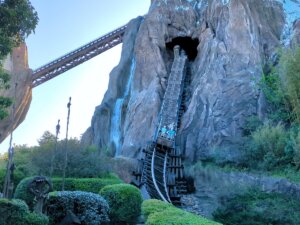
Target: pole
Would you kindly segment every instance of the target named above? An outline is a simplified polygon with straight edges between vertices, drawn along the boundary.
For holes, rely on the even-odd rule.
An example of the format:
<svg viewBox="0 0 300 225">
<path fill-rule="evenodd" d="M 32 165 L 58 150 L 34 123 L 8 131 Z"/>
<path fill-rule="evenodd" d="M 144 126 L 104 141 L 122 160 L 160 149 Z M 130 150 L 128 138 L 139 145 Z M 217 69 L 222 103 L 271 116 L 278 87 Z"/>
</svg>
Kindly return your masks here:
<svg viewBox="0 0 300 225">
<path fill-rule="evenodd" d="M 52 152 L 51 162 L 50 169 L 50 177 L 52 177 L 54 168 L 54 162 L 57 151 L 58 133 L 59 135 L 60 131 L 60 120 L 58 120 L 58 122 L 56 126 L 56 130 L 55 145 L 54 150 Z"/>
<path fill-rule="evenodd" d="M 14 162 L 13 164 L 14 149 L 12 145 L 13 137 L 13 129 L 10 136 L 10 139 L 8 153 L 8 160 L 6 174 L 4 183 L 3 188 L 3 197 L 6 198 L 10 198 L 12 197 L 13 189 L 13 178 Z M 15 107 L 16 97 L 17 83 L 15 83 L 14 96 L 14 103 L 12 109 L 12 117 L 11 122 L 12 126 L 14 126 L 13 123 L 15 119 Z"/>
<path fill-rule="evenodd" d="M 63 170 L 62 188 L 62 191 L 64 191 L 65 183 L 66 167 L 67 169 L 68 153 L 67 148 L 68 140 L 68 136 L 69 122 L 70 114 L 71 100 L 71 96 L 69 99 L 69 103 L 67 105 L 68 110 L 67 123 L 66 133 L 65 148 L 65 154 Z"/>
</svg>

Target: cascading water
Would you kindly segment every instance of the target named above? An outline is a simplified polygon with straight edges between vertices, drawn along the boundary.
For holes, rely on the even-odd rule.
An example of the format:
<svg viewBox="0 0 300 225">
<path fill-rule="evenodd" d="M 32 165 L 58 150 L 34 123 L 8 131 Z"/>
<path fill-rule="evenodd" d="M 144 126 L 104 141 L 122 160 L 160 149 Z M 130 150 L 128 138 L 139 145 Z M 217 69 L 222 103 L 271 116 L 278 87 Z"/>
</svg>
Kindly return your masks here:
<svg viewBox="0 0 300 225">
<path fill-rule="evenodd" d="M 286 14 L 286 22 L 284 30 L 282 36 L 282 41 L 285 46 L 288 46 L 290 43 L 291 38 L 292 34 L 293 27 L 293 23 L 295 20 L 300 18 L 300 1 L 298 0 L 277 0 L 282 3 Z"/>
<path fill-rule="evenodd" d="M 130 89 L 132 80 L 134 75 L 136 63 L 134 58 L 133 57 L 131 64 L 130 73 L 126 86 L 125 90 L 121 98 L 118 98 L 116 101 L 114 111 L 112 116 L 111 125 L 110 139 L 113 144 L 114 144 L 115 148 L 115 157 L 116 157 L 120 156 L 121 152 L 121 148 L 120 144 L 121 138 L 121 126 L 122 108 L 124 101 L 124 100 L 129 94 Z"/>
</svg>

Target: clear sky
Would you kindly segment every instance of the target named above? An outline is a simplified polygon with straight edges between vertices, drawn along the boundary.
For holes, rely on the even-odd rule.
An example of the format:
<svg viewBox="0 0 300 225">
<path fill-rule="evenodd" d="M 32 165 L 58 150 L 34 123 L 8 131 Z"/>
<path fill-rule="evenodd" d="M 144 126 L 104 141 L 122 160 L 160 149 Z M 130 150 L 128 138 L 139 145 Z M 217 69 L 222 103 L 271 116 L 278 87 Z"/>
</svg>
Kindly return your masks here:
<svg viewBox="0 0 300 225">
<path fill-rule="evenodd" d="M 49 81 L 33 89 L 33 98 L 30 109 L 24 122 L 15 130 L 13 142 L 18 145 L 25 144 L 29 146 L 37 144 L 37 139 L 40 138 L 44 131 L 48 130 L 55 134 L 55 127 L 59 118 L 61 121 L 61 129 L 60 138 L 64 138 L 65 134 L 67 111 L 67 105 L 69 97 L 72 96 L 72 101 L 69 132 L 69 137 L 79 137 L 90 125 L 91 120 L 95 107 L 100 104 L 108 85 L 109 73 L 119 62 L 121 51 L 121 45 L 118 46 L 80 65 Z M 150 0 L 48 0 L 31 0 L 32 5 L 34 6 L 39 15 L 40 20 L 34 34 L 30 35 L 26 41 L 28 47 L 29 61 L 30 68 L 35 69 L 93 40 L 127 23 L 130 19 L 146 14 L 150 5 Z M 0 154 L 8 150 L 8 137 L 0 146 Z"/>
</svg>

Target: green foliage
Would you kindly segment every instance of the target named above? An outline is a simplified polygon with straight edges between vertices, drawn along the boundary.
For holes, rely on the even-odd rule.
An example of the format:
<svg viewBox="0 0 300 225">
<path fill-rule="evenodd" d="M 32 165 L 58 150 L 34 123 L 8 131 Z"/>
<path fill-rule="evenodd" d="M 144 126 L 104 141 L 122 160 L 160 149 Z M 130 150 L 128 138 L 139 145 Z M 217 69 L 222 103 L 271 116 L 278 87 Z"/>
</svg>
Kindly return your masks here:
<svg viewBox="0 0 300 225">
<path fill-rule="evenodd" d="M 5 0 L 0 2 L 0 16 L 1 20 L 0 21 L 0 57 L 4 57 L 10 52 L 12 48 L 18 46 L 29 34 L 33 32 L 36 26 L 38 21 L 38 17 L 36 12 L 32 6 L 29 0 Z"/>
<path fill-rule="evenodd" d="M 33 181 L 33 177 L 29 177 L 24 179 L 17 185 L 14 195 L 14 198 L 23 200 L 23 202 L 24 200 L 29 207 L 31 211 L 32 209 L 33 211 L 34 203 L 34 195 L 30 192 L 28 188 L 29 184 Z"/>
<path fill-rule="evenodd" d="M 259 83 L 259 85 L 265 96 L 269 104 L 268 113 L 268 117 L 272 120 L 276 122 L 278 122 L 282 121 L 287 122 L 291 120 L 290 106 L 286 97 L 285 91 L 284 90 L 282 86 L 282 82 L 279 73 L 278 69 L 273 69 L 270 74 L 264 75 L 266 74 L 263 75 Z"/>
<path fill-rule="evenodd" d="M 30 213 L 27 205 L 23 201 L 16 199 L 11 200 L 5 199 L 0 199 L 0 225 L 47 225 L 48 223 L 48 219 L 47 217 L 43 215 L 39 215 L 34 213 Z"/>
<path fill-rule="evenodd" d="M 104 187 L 108 185 L 119 184 L 124 182 L 117 177 L 113 175 L 111 175 L 106 177 L 100 178 L 66 178 L 65 181 L 65 190 L 70 191 L 77 191 L 75 190 L 90 192 L 95 193 L 99 193 L 100 190 Z M 52 181 L 53 185 L 53 189 L 57 191 L 61 190 L 62 182 L 62 178 L 53 178 Z"/>
<path fill-rule="evenodd" d="M 65 190 L 70 191 L 83 191 L 88 192 L 99 193 L 99 190 L 108 185 L 117 184 L 124 182 L 114 175 L 109 175 L 109 176 L 102 178 L 83 178 L 79 179 L 73 178 L 66 178 L 65 183 Z M 34 205 L 34 195 L 28 190 L 28 186 L 33 179 L 33 177 L 27 177 L 20 182 L 16 188 L 14 196 L 14 198 L 21 199 L 25 201 L 31 210 L 33 209 Z M 53 189 L 55 191 L 60 191 L 62 186 L 62 178 L 54 178 L 50 181 L 52 181 Z"/>
<path fill-rule="evenodd" d="M 2 120 L 8 116 L 9 114 L 7 110 L 8 107 L 12 104 L 12 100 L 11 99 L 6 97 L 0 96 L 0 120 Z M 1 81 L 1 76 L 0 79 Z"/>
<path fill-rule="evenodd" d="M 127 184 L 117 184 L 115 185 L 110 185 L 105 187 L 100 191 L 100 195 L 102 195 L 107 201 L 111 209 L 110 212 L 110 217 L 111 221 L 116 222 L 122 222 L 122 224 L 131 224 L 135 222 L 141 211 L 142 197 L 139 189 L 131 185 Z"/>
<path fill-rule="evenodd" d="M 285 130 L 283 126 L 279 124 L 277 126 L 273 126 L 269 124 L 266 124 L 251 134 L 252 139 L 251 144 L 248 150 L 249 158 L 248 162 L 250 167 L 255 168 L 266 170 L 271 170 L 278 167 L 285 166 L 292 162 L 293 152 L 289 151 L 289 148 L 287 148 L 288 138 L 288 134 Z"/>
<path fill-rule="evenodd" d="M 172 204 L 163 202 L 159 200 L 154 199 L 150 199 L 145 201 L 142 203 L 142 212 L 145 217 L 148 218 L 149 215 L 154 213 L 163 211 L 167 209 L 175 207 Z"/>
<path fill-rule="evenodd" d="M 294 152 L 293 161 L 295 165 L 297 170 L 299 170 L 300 168 L 300 130 L 297 135 L 294 139 Z"/>
<path fill-rule="evenodd" d="M 300 48 L 295 49 L 297 50 L 286 50 L 282 55 L 280 62 L 281 66 L 284 80 L 283 85 L 284 83 L 284 88 L 287 95 L 288 100 L 292 107 L 292 112 L 294 120 L 298 123 L 300 122 L 300 63 L 299 65 L 300 57 Z"/>
<path fill-rule="evenodd" d="M 32 176 L 39 174 L 46 176 L 49 176 L 50 172 L 52 155 L 55 155 L 53 165 L 54 170 L 52 175 L 58 177 L 62 176 L 63 161 L 64 157 L 65 140 L 58 141 L 57 146 L 57 151 L 55 151 L 55 136 L 48 131 L 46 131 L 38 141 L 39 145 L 34 147 L 20 146 L 16 146 L 15 149 L 14 162 L 17 170 L 21 171 L 25 176 Z M 112 171 L 111 159 L 106 156 L 98 149 L 94 146 L 83 147 L 78 139 L 74 138 L 68 139 L 68 158 L 67 177 L 91 178 L 104 177 Z M 1 159 L 0 157 L 0 164 L 2 164 L 5 159 L 6 155 Z"/>
<path fill-rule="evenodd" d="M 182 210 L 173 206 L 173 205 L 157 200 L 150 199 L 143 202 L 142 207 L 142 211 L 147 218 L 146 225 L 171 225 L 169 224 L 176 225 L 220 225 L 220 223 L 215 222 L 196 215 Z"/>
<path fill-rule="evenodd" d="M 20 181 L 25 178 L 25 175 L 21 172 L 23 171 L 16 170 L 15 169 L 13 178 L 14 184 L 14 188 L 16 188 Z M 3 190 L 3 186 L 6 174 L 6 169 L 0 169 L 0 190 Z"/>
<path fill-rule="evenodd" d="M 26 225 L 47 225 L 49 222 L 49 220 L 47 216 L 42 214 L 30 213 L 29 213 L 24 216 L 24 220 Z"/>
<path fill-rule="evenodd" d="M 106 201 L 100 195 L 88 192 L 74 191 L 75 192 L 67 191 L 61 192 L 51 192 L 47 203 L 47 207 L 48 215 L 50 219 L 50 224 L 55 225 L 62 221 L 67 214 L 68 211 L 71 211 L 80 221 L 82 225 L 97 225 L 102 224 L 109 221 L 108 215 L 109 207 Z"/>
<path fill-rule="evenodd" d="M 278 194 L 270 194 L 253 190 L 251 191 L 228 198 L 223 200 L 223 206 L 218 209 L 214 212 L 214 219 L 226 225 L 268 225 L 266 224 L 279 225 L 285 224 L 292 225 L 296 225 L 300 224 L 300 202 L 294 199 Z"/>
<path fill-rule="evenodd" d="M 11 52 L 13 48 L 18 46 L 29 34 L 33 32 L 37 24 L 38 20 L 37 14 L 31 4 L 29 0 L 4 0 L 0 2 L 0 60 L 2 60 Z M 0 96 L 0 120 L 6 118 L 9 114 L 7 110 L 12 103 L 11 99 L 6 97 Z M 7 88 L 9 87 L 8 83 L 11 77 L 3 70 L 2 65 L 0 65 L 0 88 Z"/>
<path fill-rule="evenodd" d="M 243 128 L 244 130 L 244 135 L 248 136 L 249 135 L 250 135 L 260 127 L 263 125 L 262 121 L 257 117 L 259 116 L 251 116 L 247 118 L 245 124 Z"/>
</svg>

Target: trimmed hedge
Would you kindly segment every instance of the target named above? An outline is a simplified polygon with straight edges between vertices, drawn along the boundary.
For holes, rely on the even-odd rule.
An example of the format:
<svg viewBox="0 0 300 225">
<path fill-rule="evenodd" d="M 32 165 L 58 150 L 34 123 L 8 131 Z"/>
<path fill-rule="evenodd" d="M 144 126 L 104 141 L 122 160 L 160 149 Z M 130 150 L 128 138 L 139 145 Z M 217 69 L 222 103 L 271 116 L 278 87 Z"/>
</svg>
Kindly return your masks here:
<svg viewBox="0 0 300 225">
<path fill-rule="evenodd" d="M 33 177 L 27 177 L 29 178 L 25 178 L 22 180 L 21 181 L 16 188 L 14 195 L 14 198 L 19 199 L 20 199 L 26 202 L 26 203 L 29 207 L 30 210 L 33 210 L 34 206 L 34 205 L 33 201 L 35 196 L 28 190 L 28 187 L 30 183 L 33 179 Z"/>
<path fill-rule="evenodd" d="M 220 225 L 220 223 L 215 222 L 196 215 L 182 210 L 173 206 L 174 205 L 157 200 L 151 199 L 143 202 L 142 207 L 142 211 L 145 216 L 146 220 L 146 225 L 171 225 L 169 224 L 176 225 Z"/>
<path fill-rule="evenodd" d="M 141 212 L 142 197 L 139 189 L 134 186 L 127 184 L 117 184 L 115 185 L 109 185 L 105 187 L 100 191 L 100 195 L 102 195 L 107 201 L 111 209 L 110 212 L 110 217 L 111 221 L 120 223 L 125 224 L 130 224 L 134 223 L 137 219 Z"/>
<path fill-rule="evenodd" d="M 118 178 L 118 177 L 114 175 L 112 175 L 102 178 L 66 178 L 65 183 L 65 190 L 68 191 L 81 191 L 90 192 L 98 194 L 101 189 L 107 185 L 109 185 L 123 183 L 123 181 Z M 28 187 L 29 183 L 32 181 L 33 177 L 29 177 L 24 179 L 18 184 L 18 185 L 15 192 L 14 197 L 15 198 L 24 200 L 32 211 L 34 205 L 33 201 L 34 197 L 34 195 L 29 192 Z M 62 178 L 55 178 L 51 179 L 54 191 L 59 191 L 61 190 Z"/>
<path fill-rule="evenodd" d="M 116 184 L 120 184 L 124 182 L 116 176 L 109 176 L 111 177 L 97 178 L 66 178 L 65 181 L 65 190 L 68 191 L 81 191 L 90 192 L 98 194 L 100 190 L 104 187 L 108 185 Z M 57 191 L 61 191 L 62 178 L 53 178 L 52 180 L 53 186 L 53 190 Z"/>
<path fill-rule="evenodd" d="M 48 222 L 48 218 L 44 215 L 39 215 L 34 213 L 30 213 L 28 207 L 24 201 L 16 199 L 11 200 L 5 199 L 0 199 L 0 225 L 47 225 L 49 221 Z"/>
<path fill-rule="evenodd" d="M 47 202 L 47 209 L 48 215 L 50 219 L 50 224 L 55 225 L 61 222 L 70 211 L 78 218 L 82 225 L 97 225 L 105 223 L 109 221 L 108 213 L 109 211 L 109 206 L 105 199 L 99 195 L 94 193 L 78 191 L 63 191 L 61 192 L 52 192 L 49 194 L 49 198 Z"/>
</svg>

